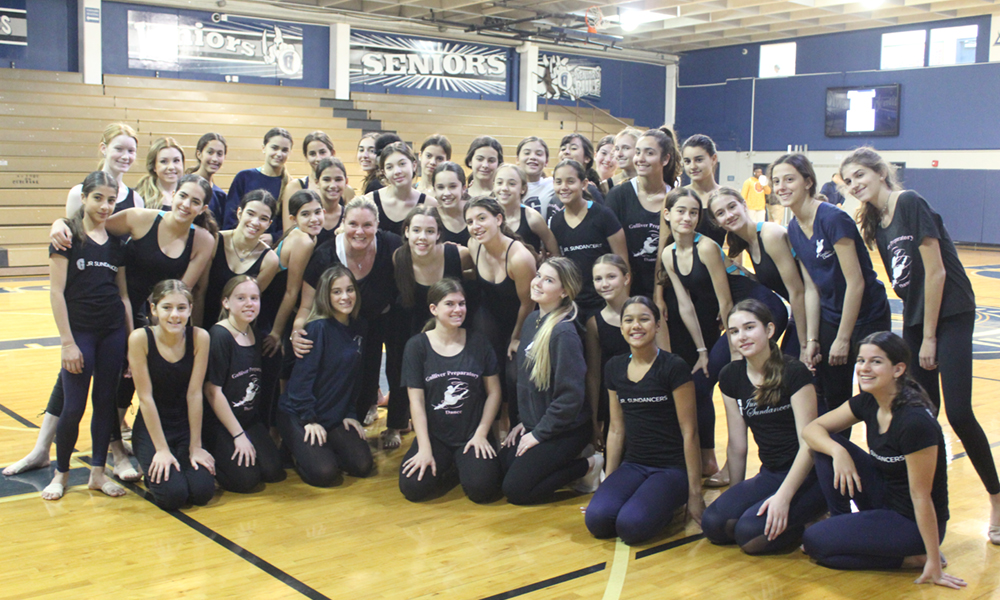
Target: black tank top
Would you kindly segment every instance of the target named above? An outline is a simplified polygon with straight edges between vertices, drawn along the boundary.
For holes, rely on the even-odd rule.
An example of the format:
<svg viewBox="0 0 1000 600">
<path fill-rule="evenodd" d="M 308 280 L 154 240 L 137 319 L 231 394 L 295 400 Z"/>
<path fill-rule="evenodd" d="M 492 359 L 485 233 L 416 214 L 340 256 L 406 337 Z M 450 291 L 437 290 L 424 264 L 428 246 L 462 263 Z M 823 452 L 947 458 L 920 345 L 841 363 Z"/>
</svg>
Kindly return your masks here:
<svg viewBox="0 0 1000 600">
<path fill-rule="evenodd" d="M 607 386 L 604 380 L 604 372 L 607 362 L 613 357 L 630 352 L 630 348 L 621 332 L 621 328 L 610 324 L 603 318 L 602 311 L 598 311 L 594 316 L 596 322 L 601 355 L 600 364 L 601 383 L 599 393 L 598 418 L 602 421 L 606 421 L 609 415 Z"/>
<path fill-rule="evenodd" d="M 478 282 L 481 289 L 480 309 L 482 312 L 483 330 L 499 355 L 501 349 L 504 357 L 510 341 L 510 337 L 516 325 L 521 302 L 518 295 L 516 283 L 510 276 L 508 271 L 509 255 L 512 245 L 516 241 L 512 240 L 505 253 L 504 266 L 505 277 L 500 283 L 495 283 L 485 278 L 479 273 L 478 266 L 482 245 L 478 248 L 476 259 Z"/>
<path fill-rule="evenodd" d="M 116 203 L 113 213 L 114 214 L 126 209 L 135 207 L 135 202 L 134 198 L 135 196 L 133 188 L 128 188 L 128 192 L 126 197 L 123 201 Z"/>
<path fill-rule="evenodd" d="M 789 300 L 789 294 L 778 269 L 772 258 L 767 252 L 761 236 L 762 223 L 758 223 L 756 231 L 760 256 L 760 262 L 753 261 L 752 255 L 750 256 L 758 281 L 766 287 L 773 291 L 786 300 Z"/>
<path fill-rule="evenodd" d="M 464 229 L 459 232 L 453 232 L 445 227 L 441 231 L 441 242 L 451 242 L 463 246 L 468 246 L 468 242 L 471 236 L 467 228 Z"/>
<path fill-rule="evenodd" d="M 185 431 L 189 427 L 188 420 L 187 393 L 193 369 L 194 355 L 194 341 L 193 328 L 189 326 L 185 330 L 185 354 L 179 361 L 172 363 L 165 360 L 160 354 L 157 347 L 154 334 L 150 327 L 145 327 L 148 344 L 147 366 L 152 387 L 152 393 L 163 432 L 168 435 Z"/>
<path fill-rule="evenodd" d="M 335 239 L 337 230 L 343 222 L 345 214 L 345 211 L 342 204 L 341 207 L 340 216 L 336 225 L 329 229 L 322 228 L 316 237 L 315 246 L 313 247 L 318 247 L 325 242 L 332 239 Z"/>
<path fill-rule="evenodd" d="M 308 175 L 307 177 L 302 178 L 297 180 L 303 190 L 308 189 L 309 179 Z"/>
<path fill-rule="evenodd" d="M 523 242 L 532 246 L 536 253 L 541 253 L 543 249 L 541 239 L 531 229 L 527 221 L 526 212 L 526 206 L 520 205 L 520 218 L 516 232 L 521 238 Z"/>
<path fill-rule="evenodd" d="M 706 266 L 701 262 L 697 246 L 702 235 L 696 234 L 694 240 L 691 272 L 685 275 L 679 271 L 676 253 L 672 250 L 674 272 L 684 287 L 689 293 L 697 314 L 699 322 L 706 344 L 712 343 L 718 335 L 718 329 L 717 320 L 720 309 L 711 276 Z M 679 318 L 670 320 L 669 322 L 681 321 Z M 709 332 L 714 333 L 709 340 Z"/>
<path fill-rule="evenodd" d="M 378 228 L 402 236 L 402 220 L 398 221 L 391 220 L 386 213 L 383 208 L 379 190 L 375 190 L 373 194 L 373 198 L 379 213 L 379 219 Z M 417 205 L 423 204 L 426 199 L 426 195 L 421 193 L 417 201 Z"/>
<path fill-rule="evenodd" d="M 414 282 L 414 305 L 407 309 L 410 314 L 410 325 L 409 336 L 413 336 L 420 332 L 431 316 L 427 302 L 427 296 L 431 286 Z M 462 281 L 463 272 L 459 247 L 447 243 L 444 247 L 444 267 L 443 278 L 450 277 Z"/>
<path fill-rule="evenodd" d="M 184 251 L 178 258 L 172 258 L 164 254 L 158 243 L 158 229 L 166 212 L 160 211 L 149 231 L 141 238 L 132 238 L 126 246 L 126 282 L 133 313 L 133 319 L 136 327 L 146 325 L 148 308 L 147 299 L 154 286 L 162 280 L 182 278 L 190 262 L 195 234 L 194 224 L 190 226 Z"/>
<path fill-rule="evenodd" d="M 235 273 L 229 266 L 224 245 L 226 242 L 221 235 L 210 267 L 209 278 L 205 293 L 203 317 L 203 328 L 208 329 L 218 321 L 221 308 L 221 297 L 223 289 L 230 279 L 238 275 L 248 275 L 252 277 L 258 277 L 262 263 L 268 251 L 261 252 L 257 259 L 243 273 Z"/>
</svg>

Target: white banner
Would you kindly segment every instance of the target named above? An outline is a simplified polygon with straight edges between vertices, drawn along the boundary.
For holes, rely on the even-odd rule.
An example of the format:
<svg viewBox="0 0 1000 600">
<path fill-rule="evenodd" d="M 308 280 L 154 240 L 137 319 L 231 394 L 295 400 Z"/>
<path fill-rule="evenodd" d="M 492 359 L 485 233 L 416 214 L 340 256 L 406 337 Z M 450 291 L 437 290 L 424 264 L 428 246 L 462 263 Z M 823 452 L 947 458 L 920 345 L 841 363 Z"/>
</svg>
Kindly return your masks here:
<svg viewBox="0 0 1000 600">
<path fill-rule="evenodd" d="M 535 86 L 538 96 L 551 99 L 564 99 L 575 100 L 582 97 L 600 98 L 602 77 L 600 65 L 595 62 L 582 58 L 553 55 L 540 55 L 537 70 L 539 75 Z"/>
</svg>

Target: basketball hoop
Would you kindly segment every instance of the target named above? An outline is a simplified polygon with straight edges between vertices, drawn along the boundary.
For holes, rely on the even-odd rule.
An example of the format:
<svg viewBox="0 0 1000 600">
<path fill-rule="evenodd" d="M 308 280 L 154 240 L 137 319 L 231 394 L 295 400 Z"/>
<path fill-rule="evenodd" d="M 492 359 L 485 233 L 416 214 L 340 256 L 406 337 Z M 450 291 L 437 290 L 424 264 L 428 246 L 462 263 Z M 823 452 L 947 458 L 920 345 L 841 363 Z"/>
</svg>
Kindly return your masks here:
<svg viewBox="0 0 1000 600">
<path fill-rule="evenodd" d="M 598 29 L 603 29 L 605 25 L 604 16 L 600 8 L 596 6 L 591 6 L 586 10 L 585 17 L 588 33 L 597 33 Z"/>
</svg>

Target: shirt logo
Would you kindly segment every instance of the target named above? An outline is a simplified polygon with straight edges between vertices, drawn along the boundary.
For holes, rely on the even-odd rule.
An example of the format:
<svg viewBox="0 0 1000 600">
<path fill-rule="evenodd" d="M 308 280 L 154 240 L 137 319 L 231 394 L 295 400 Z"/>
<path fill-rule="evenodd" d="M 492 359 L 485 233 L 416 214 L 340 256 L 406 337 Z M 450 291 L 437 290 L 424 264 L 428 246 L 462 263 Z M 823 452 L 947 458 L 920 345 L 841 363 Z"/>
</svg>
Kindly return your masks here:
<svg viewBox="0 0 1000 600">
<path fill-rule="evenodd" d="M 457 378 L 451 378 L 445 391 L 443 400 L 440 404 L 433 406 L 434 410 L 456 411 L 461 408 L 469 394 L 468 384 Z"/>
<path fill-rule="evenodd" d="M 825 242 L 824 238 L 816 241 L 816 257 L 819 259 L 827 259 L 833 256 L 836 253 L 832 250 L 828 251 L 824 251 Z"/>
<path fill-rule="evenodd" d="M 81 258 L 76 262 L 77 269 L 81 271 L 85 270 L 86 263 L 85 259 Z"/>
<path fill-rule="evenodd" d="M 634 253 L 633 256 L 637 258 L 644 257 L 648 257 L 655 258 L 659 240 L 659 232 L 657 227 L 657 231 L 651 231 L 649 235 L 638 252 Z"/>
</svg>

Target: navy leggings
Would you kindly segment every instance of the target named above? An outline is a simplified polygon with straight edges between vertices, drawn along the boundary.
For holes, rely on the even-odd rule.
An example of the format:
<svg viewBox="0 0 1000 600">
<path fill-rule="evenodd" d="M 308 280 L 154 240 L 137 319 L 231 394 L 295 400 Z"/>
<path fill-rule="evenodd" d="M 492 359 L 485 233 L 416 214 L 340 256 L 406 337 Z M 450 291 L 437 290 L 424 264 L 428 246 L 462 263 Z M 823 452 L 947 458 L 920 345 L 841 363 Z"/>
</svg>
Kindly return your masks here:
<svg viewBox="0 0 1000 600">
<path fill-rule="evenodd" d="M 714 544 L 737 544 L 748 554 L 764 554 L 790 551 L 799 545 L 806 524 L 826 512 L 826 502 L 818 483 L 815 471 L 811 471 L 794 495 L 789 507 L 788 520 L 785 531 L 774 540 L 769 541 L 765 533 L 767 514 L 757 515 L 762 504 L 776 493 L 787 476 L 788 471 L 772 471 L 762 467 L 758 474 L 733 486 L 724 492 L 705 510 L 701 525 L 706 537 Z"/>
<path fill-rule="evenodd" d="M 815 468 L 831 517 L 808 528 L 803 535 L 804 551 L 820 564 L 829 568 L 850 570 L 899 569 L 905 557 L 927 554 L 916 522 L 885 506 L 886 486 L 870 455 L 852 443 L 837 436 L 833 438 L 847 449 L 861 479 L 861 491 L 856 490 L 853 500 L 860 512 L 851 513 L 850 499 L 834 487 L 832 457 L 822 453 L 815 453 Z M 945 537 L 946 521 L 938 520 L 939 542 Z"/>
<path fill-rule="evenodd" d="M 111 432 L 117 428 L 118 419 L 115 407 L 115 393 L 122 362 L 126 356 L 127 328 L 123 325 L 117 329 L 95 332 L 72 331 L 74 339 L 83 356 L 83 371 L 76 375 L 63 369 L 60 374 L 60 386 L 64 393 L 64 401 L 56 430 L 57 468 L 60 473 L 67 473 L 70 467 L 70 459 L 79 435 L 79 425 L 86 408 L 91 377 L 93 381 L 91 430 L 92 448 L 92 467 L 101 467 L 105 465 Z"/>
<path fill-rule="evenodd" d="M 588 461 L 579 456 L 592 439 L 592 426 L 589 420 L 586 424 L 542 442 L 528 450 L 520 456 L 515 456 L 520 437 L 510 446 L 501 448 L 499 456 L 504 476 L 502 487 L 504 495 L 511 504 L 520 505 L 538 504 L 547 501 L 557 490 L 586 475 L 588 468 Z"/>
<path fill-rule="evenodd" d="M 962 442 L 973 465 L 990 495 L 1000 493 L 1000 482 L 988 440 L 973 411 L 972 404 L 972 381 L 973 339 L 975 312 L 970 311 L 939 320 L 936 333 L 938 369 L 927 371 L 919 366 L 919 352 L 923 337 L 923 325 L 919 324 L 904 328 L 903 335 L 911 350 L 913 359 L 912 372 L 914 377 L 924 388 L 936 406 L 940 409 L 942 391 L 944 396 L 945 411 L 950 425 Z"/>
<path fill-rule="evenodd" d="M 419 447 L 415 439 L 400 466 L 399 484 L 400 490 L 406 499 L 412 502 L 420 502 L 445 493 L 454 485 L 456 471 L 458 480 L 469 499 L 476 503 L 488 503 L 500 498 L 502 474 L 498 458 L 477 458 L 474 449 L 463 452 L 465 445 L 449 446 L 431 436 L 431 450 L 435 461 L 437 474 L 433 474 L 430 468 L 426 469 L 422 478 L 418 480 L 419 471 L 409 476 L 404 476 L 402 464 L 417 454 Z"/>
<path fill-rule="evenodd" d="M 658 535 L 671 521 L 676 510 L 687 503 L 689 488 L 686 470 L 681 468 L 657 468 L 624 461 L 600 486 L 593 496 L 585 514 L 585 522 L 588 529 L 597 539 L 620 537 L 625 544 L 631 545 L 641 543 Z"/>
<path fill-rule="evenodd" d="M 356 477 L 367 477 L 375 471 L 374 460 L 367 440 L 361 438 L 355 429 L 347 430 L 341 422 L 327 430 L 326 444 L 314 445 L 305 441 L 305 425 L 298 418 L 279 409 L 277 417 L 277 426 L 283 441 L 283 445 L 289 448 L 294 458 L 297 471 L 304 482 L 312 486 L 321 487 L 331 487 L 341 482 L 341 471 Z"/>
<path fill-rule="evenodd" d="M 361 388 L 356 407 L 356 413 L 362 419 L 376 402 L 379 389 L 384 343 L 386 362 L 386 375 L 390 388 L 387 421 L 387 427 L 395 429 L 405 429 L 409 423 L 409 402 L 406 387 L 400 384 L 401 379 L 403 351 L 407 340 L 408 327 L 400 315 L 401 311 L 394 307 L 369 322 L 368 332 L 363 341 L 362 358 Z"/>
<path fill-rule="evenodd" d="M 234 460 L 235 441 L 229 431 L 216 419 L 206 416 L 203 428 L 203 446 L 215 458 L 216 479 L 221 487 L 225 490 L 238 493 L 251 493 L 261 483 L 275 483 L 285 479 L 286 475 L 278 449 L 269 434 L 268 428 L 261 420 L 242 426 L 246 436 L 255 448 L 256 456 L 254 464 L 237 464 L 238 457 Z"/>
<path fill-rule="evenodd" d="M 146 473 L 145 484 L 156 505 L 165 510 L 175 510 L 189 504 L 203 506 L 212 499 L 215 489 L 215 481 L 211 473 L 202 465 L 196 469 L 192 466 L 189 453 L 190 435 L 187 427 L 163 431 L 170 451 L 180 464 L 180 471 L 171 466 L 169 470 L 169 479 L 163 479 L 158 483 L 153 483 L 148 475 L 156 450 L 140 412 L 134 423 L 132 444 L 143 473 Z"/>
</svg>

